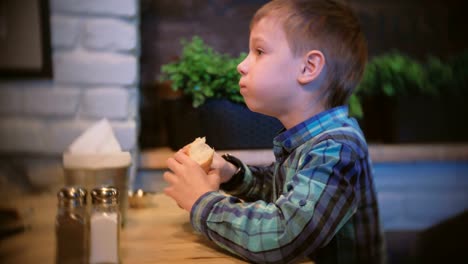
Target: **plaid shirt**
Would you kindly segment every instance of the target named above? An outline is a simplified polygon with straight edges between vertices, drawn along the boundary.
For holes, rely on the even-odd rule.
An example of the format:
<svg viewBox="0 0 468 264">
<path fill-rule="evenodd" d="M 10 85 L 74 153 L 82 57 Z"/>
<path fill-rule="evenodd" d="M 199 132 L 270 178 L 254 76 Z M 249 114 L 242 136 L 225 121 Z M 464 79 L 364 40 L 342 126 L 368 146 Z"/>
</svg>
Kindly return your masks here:
<svg viewBox="0 0 468 264">
<path fill-rule="evenodd" d="M 384 245 L 379 218 L 377 199 L 367 145 L 362 132 L 354 119 L 348 117 L 347 107 L 337 107 L 321 113 L 298 125 L 278 135 L 274 140 L 274 152 L 276 161 L 271 165 L 266 167 L 244 166 L 246 170 L 243 181 L 228 189 L 235 189 L 228 195 L 222 192 L 208 192 L 198 199 L 191 211 L 191 222 L 194 228 L 223 248 L 252 262 L 263 263 L 290 263 L 309 257 L 317 263 L 381 263 L 385 262 Z"/>
</svg>

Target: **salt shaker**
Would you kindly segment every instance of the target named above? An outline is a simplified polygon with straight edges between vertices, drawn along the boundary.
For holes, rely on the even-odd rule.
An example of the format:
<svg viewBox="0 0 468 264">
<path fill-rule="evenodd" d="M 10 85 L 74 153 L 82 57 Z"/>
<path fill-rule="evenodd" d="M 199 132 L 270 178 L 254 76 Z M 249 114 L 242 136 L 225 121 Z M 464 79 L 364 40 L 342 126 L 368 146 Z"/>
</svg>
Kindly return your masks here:
<svg viewBox="0 0 468 264">
<path fill-rule="evenodd" d="M 56 258 L 55 260 L 57 264 L 70 264 L 87 263 L 88 257 L 88 244 L 89 222 L 89 216 L 86 207 L 86 197 L 87 193 L 84 188 L 76 187 L 64 187 L 57 192 L 58 204 L 58 208 L 55 222 L 56 242 Z"/>
<path fill-rule="evenodd" d="M 118 198 L 119 194 L 117 189 L 113 187 L 102 187 L 98 188 L 94 188 L 91 193 L 92 201 L 92 207 L 90 221 L 90 251 L 89 264 L 108 263 L 120 263 L 119 244 L 120 246 L 120 236 L 121 216 L 119 211 Z"/>
</svg>

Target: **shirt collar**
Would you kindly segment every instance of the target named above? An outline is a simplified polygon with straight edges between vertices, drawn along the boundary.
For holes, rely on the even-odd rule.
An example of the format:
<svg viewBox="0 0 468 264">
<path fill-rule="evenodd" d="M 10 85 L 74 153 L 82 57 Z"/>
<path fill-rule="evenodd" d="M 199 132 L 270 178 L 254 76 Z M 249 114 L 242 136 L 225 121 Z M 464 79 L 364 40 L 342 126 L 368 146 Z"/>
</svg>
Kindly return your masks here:
<svg viewBox="0 0 468 264">
<path fill-rule="evenodd" d="M 338 107 L 332 108 L 320 113 L 289 129 L 282 132 L 274 138 L 274 153 L 277 158 L 290 153 L 296 148 L 312 138 L 320 134 L 337 122 L 341 121 L 342 122 L 348 118 L 348 106 L 340 106 Z"/>
</svg>

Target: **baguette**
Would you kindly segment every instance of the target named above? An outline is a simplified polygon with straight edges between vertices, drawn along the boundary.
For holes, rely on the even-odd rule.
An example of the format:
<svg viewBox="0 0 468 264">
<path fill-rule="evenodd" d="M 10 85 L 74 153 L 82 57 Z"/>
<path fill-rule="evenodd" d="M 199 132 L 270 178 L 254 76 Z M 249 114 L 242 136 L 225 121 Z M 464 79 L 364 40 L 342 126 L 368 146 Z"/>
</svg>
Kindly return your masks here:
<svg viewBox="0 0 468 264">
<path fill-rule="evenodd" d="M 191 159 L 195 161 L 202 167 L 205 172 L 207 172 L 210 170 L 213 159 L 214 153 L 214 149 L 210 147 L 210 146 L 206 144 L 206 138 L 204 137 L 198 137 L 191 143 L 187 145 L 183 148 L 183 150 Z"/>
</svg>

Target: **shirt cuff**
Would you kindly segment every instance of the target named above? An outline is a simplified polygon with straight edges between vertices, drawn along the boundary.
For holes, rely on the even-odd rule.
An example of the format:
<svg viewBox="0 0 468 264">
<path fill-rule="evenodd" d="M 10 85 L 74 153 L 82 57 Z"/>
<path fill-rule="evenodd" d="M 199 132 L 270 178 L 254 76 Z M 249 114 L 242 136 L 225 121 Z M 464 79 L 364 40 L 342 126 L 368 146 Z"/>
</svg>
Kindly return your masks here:
<svg viewBox="0 0 468 264">
<path fill-rule="evenodd" d="M 241 196 L 245 194 L 249 191 L 252 186 L 254 182 L 254 179 L 251 171 L 249 167 L 244 164 L 243 165 L 245 169 L 245 172 L 242 178 L 242 181 L 238 182 L 236 186 L 231 186 L 231 187 L 228 192 L 230 194 L 234 196 Z"/>
<path fill-rule="evenodd" d="M 230 192 L 236 189 L 243 183 L 245 174 L 244 172 L 243 174 L 235 175 L 228 181 L 220 185 L 220 188 L 225 191 Z"/>
<path fill-rule="evenodd" d="M 227 197 L 227 196 L 215 191 L 211 191 L 204 194 L 198 199 L 192 207 L 190 214 L 190 219 L 192 226 L 194 230 L 201 233 L 205 235 L 209 238 L 207 225 L 207 221 L 208 217 L 212 210 L 215 204 Z"/>
</svg>

